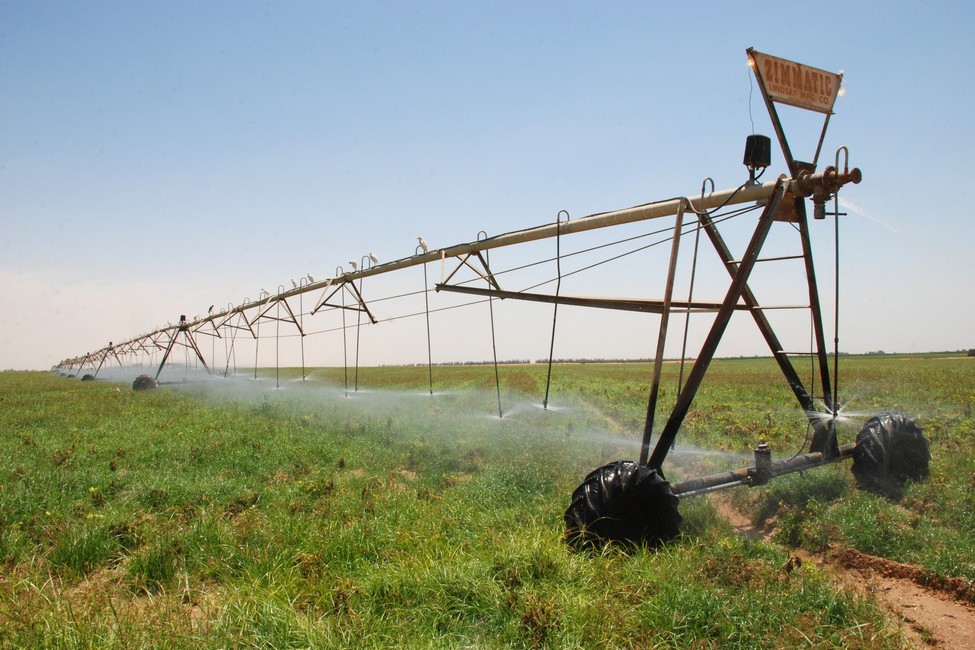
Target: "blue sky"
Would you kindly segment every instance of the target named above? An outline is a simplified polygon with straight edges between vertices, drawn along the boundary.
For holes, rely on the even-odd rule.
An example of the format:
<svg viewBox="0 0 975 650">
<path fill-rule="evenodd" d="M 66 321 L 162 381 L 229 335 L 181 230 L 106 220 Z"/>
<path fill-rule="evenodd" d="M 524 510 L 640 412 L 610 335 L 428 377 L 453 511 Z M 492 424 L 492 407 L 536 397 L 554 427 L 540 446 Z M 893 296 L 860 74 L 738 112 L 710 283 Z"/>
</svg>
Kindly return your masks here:
<svg viewBox="0 0 975 650">
<path fill-rule="evenodd" d="M 262 2 L 0 2 L 0 368 L 43 368 L 219 304 L 235 303 L 309 272 L 320 278 L 371 251 L 386 261 L 412 254 L 420 233 L 436 248 L 551 221 L 562 208 L 577 216 L 700 191 L 702 179 L 710 175 L 720 190 L 743 182 L 743 138 L 754 130 L 773 135 L 745 62 L 746 47 L 845 74 L 846 95 L 837 101 L 823 157 L 846 144 L 865 181 L 842 193 L 849 215 L 841 224 L 841 348 L 851 352 L 975 348 L 974 261 L 975 224 L 964 197 L 973 173 L 973 6 L 970 2 L 848 3 L 834 13 L 780 3 Z M 567 312 L 559 351 L 567 355 L 649 357 L 656 322 Z M 539 358 L 547 355 L 551 310 L 506 307 L 501 319 L 502 358 Z M 481 312 L 470 329 L 439 322 L 435 360 L 486 358 Z M 382 326 L 369 334 L 369 363 L 420 361 L 426 349 L 417 343 L 404 353 L 399 330 Z M 660 295 L 627 268 L 599 284 L 611 295 Z M 817 223 L 821 280 L 832 303 L 832 232 Z M 761 354 L 762 347 L 744 335 L 729 338 L 722 354 Z M 790 113 L 799 158 L 808 147 L 810 119 Z M 332 339 L 324 334 L 313 364 L 341 363 Z M 779 151 L 773 148 L 773 172 L 785 171 Z"/>
</svg>

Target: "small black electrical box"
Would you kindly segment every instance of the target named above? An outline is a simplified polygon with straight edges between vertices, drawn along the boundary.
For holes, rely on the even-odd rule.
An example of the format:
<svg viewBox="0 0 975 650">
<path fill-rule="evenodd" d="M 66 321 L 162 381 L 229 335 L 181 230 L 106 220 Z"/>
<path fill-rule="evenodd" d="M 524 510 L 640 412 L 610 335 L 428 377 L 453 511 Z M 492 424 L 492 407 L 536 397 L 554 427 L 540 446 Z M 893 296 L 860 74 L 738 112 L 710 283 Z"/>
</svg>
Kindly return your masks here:
<svg viewBox="0 0 975 650">
<path fill-rule="evenodd" d="M 771 162 L 771 139 L 767 136 L 754 134 L 747 136 L 744 154 L 743 164 L 750 170 L 765 168 L 769 167 Z"/>
</svg>

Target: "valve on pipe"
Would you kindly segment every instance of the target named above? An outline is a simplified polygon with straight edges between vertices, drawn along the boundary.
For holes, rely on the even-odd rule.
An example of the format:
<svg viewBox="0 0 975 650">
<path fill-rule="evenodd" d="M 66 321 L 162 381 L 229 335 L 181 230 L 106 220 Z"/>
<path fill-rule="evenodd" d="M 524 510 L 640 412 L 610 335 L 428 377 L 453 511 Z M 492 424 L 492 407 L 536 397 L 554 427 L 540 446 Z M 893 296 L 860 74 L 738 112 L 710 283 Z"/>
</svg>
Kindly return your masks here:
<svg viewBox="0 0 975 650">
<path fill-rule="evenodd" d="M 682 518 L 678 511 L 678 502 L 683 499 L 740 486 L 758 487 L 777 477 L 853 458 L 852 470 L 858 487 L 894 499 L 900 498 L 907 481 L 923 481 L 928 475 L 930 453 L 921 429 L 912 418 L 901 412 L 883 412 L 867 420 L 856 438 L 856 443 L 839 446 L 839 455 L 827 457 L 820 452 L 803 453 L 780 461 L 773 461 L 770 445 L 762 441 L 753 450 L 754 464 L 748 467 L 672 483 L 668 482 L 658 470 L 630 461 L 617 461 L 594 470 L 573 493 L 571 503 L 565 514 L 566 540 L 575 549 L 599 548 L 611 544 L 627 547 L 660 545 L 679 535 Z"/>
<path fill-rule="evenodd" d="M 772 463 L 771 456 L 771 449 L 767 442 L 762 441 L 753 451 L 754 457 L 754 463 L 753 472 L 750 476 L 751 480 L 749 485 L 753 486 L 767 483 L 771 478 Z"/>
<path fill-rule="evenodd" d="M 855 167 L 850 170 L 838 171 L 834 166 L 828 166 L 822 172 L 816 173 L 801 171 L 795 181 L 795 186 L 800 194 L 807 197 L 812 197 L 814 208 L 813 217 L 818 220 L 825 219 L 825 204 L 842 186 L 850 183 L 857 184 L 862 181 L 862 173 L 860 169 Z"/>
</svg>

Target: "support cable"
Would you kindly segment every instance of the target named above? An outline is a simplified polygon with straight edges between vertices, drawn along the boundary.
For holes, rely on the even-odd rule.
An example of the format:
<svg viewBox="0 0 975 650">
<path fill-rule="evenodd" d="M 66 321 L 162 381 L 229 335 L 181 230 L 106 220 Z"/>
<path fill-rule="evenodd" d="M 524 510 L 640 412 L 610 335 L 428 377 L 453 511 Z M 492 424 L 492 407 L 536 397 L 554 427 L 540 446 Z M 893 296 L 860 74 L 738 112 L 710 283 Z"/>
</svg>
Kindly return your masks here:
<svg viewBox="0 0 975 650">
<path fill-rule="evenodd" d="M 300 343 L 302 371 L 302 381 L 306 380 L 305 360 L 304 339 L 305 334 L 303 324 L 304 315 L 303 304 L 303 293 L 299 293 L 299 327 L 301 335 Z M 300 286 L 307 281 L 304 277 L 299 280 Z"/>
<path fill-rule="evenodd" d="M 488 300 L 490 319 L 493 361 L 496 383 L 496 388 L 498 411 L 499 420 L 503 418 L 503 412 L 501 399 L 499 370 L 497 352 L 495 326 L 493 307 L 493 298 L 489 297 Z M 485 251 L 486 268 L 490 268 L 490 251 Z M 487 239 L 487 233 L 484 231 L 480 231 L 477 236 L 479 242 L 482 238 Z M 490 278 L 487 278 L 488 285 L 491 286 Z"/>
<path fill-rule="evenodd" d="M 226 378 L 228 376 L 230 361 L 230 346 L 232 342 L 233 338 L 236 334 L 236 330 L 231 327 L 231 337 L 224 336 L 223 339 L 224 344 L 225 364 L 225 369 L 222 375 Z"/>
<path fill-rule="evenodd" d="M 219 332 L 215 331 L 218 335 L 211 338 L 211 364 L 215 371 L 216 367 L 215 344 L 216 340 L 219 336 Z M 211 306 L 208 312 L 208 315 L 212 315 L 212 313 L 214 306 Z M 212 320 L 211 323 L 212 326 Z"/>
<path fill-rule="evenodd" d="M 428 284 L 428 279 L 427 264 L 423 263 L 424 288 L 423 292 L 425 309 L 427 347 L 428 357 L 428 367 L 429 395 L 433 395 L 432 357 L 432 349 L 430 323 L 429 291 Z M 418 254 L 425 248 L 426 244 L 424 243 L 417 246 L 414 254 Z"/>
<path fill-rule="evenodd" d="M 346 314 L 345 303 L 345 291 L 344 287 L 341 293 L 342 299 L 342 307 L 341 311 L 342 315 L 343 352 L 343 371 L 345 396 L 348 397 L 348 364 L 347 353 L 348 349 L 347 340 Z M 345 273 L 340 265 L 336 269 L 336 278 Z"/>
<path fill-rule="evenodd" d="M 701 228 L 701 213 L 695 213 L 695 236 L 688 292 L 687 305 L 692 304 L 698 257 Z M 688 308 L 685 314 L 685 323 L 683 335 L 677 389 L 676 394 L 679 395 L 683 387 L 683 380 L 687 355 L 687 348 L 691 310 Z M 703 203 L 707 184 L 710 180 L 712 194 L 715 190 L 713 178 L 708 177 L 702 183 L 701 198 Z M 671 444 L 672 450 L 676 445 L 676 437 Z"/>
<path fill-rule="evenodd" d="M 242 312 L 238 314 L 238 326 L 231 326 L 231 332 L 229 352 L 226 352 L 227 356 L 224 377 L 228 374 L 231 361 L 233 361 L 234 371 L 234 376 L 237 377 L 236 350 L 235 343 L 239 328 L 239 322 L 242 318 L 246 320 Z"/>
<path fill-rule="evenodd" d="M 450 311 L 454 310 L 478 305 L 486 303 L 488 299 L 481 299 L 450 306 L 430 309 L 431 314 Z M 382 319 L 377 319 L 376 324 L 397 321 L 422 316 L 424 315 L 425 311 L 419 311 L 406 314 L 392 316 Z M 307 332 L 308 336 L 330 333 L 347 329 L 347 326 L 343 325 Z M 298 336 L 298 334 L 284 334 L 283 337 Z M 342 311 L 344 316 L 345 310 Z"/>
<path fill-rule="evenodd" d="M 562 279 L 589 270 L 599 266 L 671 241 L 672 235 L 660 240 L 566 273 L 561 274 Z M 654 235 L 672 232 L 671 228 L 667 228 L 635 236 L 624 238 L 600 245 L 560 255 L 563 260 L 573 256 L 591 252 Z M 554 262 L 557 258 L 547 258 L 542 260 L 491 273 L 496 277 Z M 748 206 L 715 218 L 712 214 L 713 223 L 718 224 L 761 208 L 761 206 Z M 370 299 L 371 304 L 407 298 L 420 295 L 422 291 L 408 291 L 384 297 Z M 480 304 L 485 301 L 473 301 L 465 304 L 429 310 L 431 313 Z M 550 278 L 539 283 L 524 288 L 520 291 L 529 291 L 556 282 L 559 278 Z M 344 301 L 342 306 L 324 304 L 316 311 L 308 312 L 310 316 L 320 311 L 328 311 L 336 309 L 345 309 Z M 417 312 L 399 316 L 395 316 L 377 321 L 384 322 L 419 315 L 425 312 Z M 311 335 L 335 331 L 340 328 L 330 328 L 307 333 Z M 461 286 L 476 282 L 481 278 L 474 278 L 456 283 Z M 293 336 L 286 333 L 284 336 Z"/>
<path fill-rule="evenodd" d="M 617 260 L 672 241 L 673 235 L 668 233 L 668 236 L 648 244 L 610 257 L 567 273 L 562 274 L 563 278 L 580 273 Z M 650 232 L 623 238 L 577 251 L 563 254 L 561 259 L 567 259 L 571 257 L 615 246 L 632 241 L 672 232 L 672 228 L 662 228 Z M 715 225 L 762 208 L 760 204 L 741 207 L 716 217 L 709 212 Z M 530 268 L 547 264 L 556 260 L 552 258 L 546 258 L 541 260 L 491 273 L 496 277 Z M 554 282 L 556 278 L 552 278 L 521 290 L 528 291 Z M 412 292 L 386 298 L 372 300 L 373 303 L 413 295 Z M 477 282 L 480 278 L 473 278 L 469 280 L 458 282 L 460 286 Z M 720 210 L 730 199 L 714 210 Z"/>
<path fill-rule="evenodd" d="M 839 218 L 840 217 L 838 195 L 838 188 L 834 193 L 834 310 L 834 364 L 832 407 L 833 405 L 833 422 L 837 419 L 839 410 L 838 395 L 839 327 L 840 267 L 840 241 Z M 849 153 L 846 146 L 841 146 L 836 152 L 834 169 L 838 171 L 841 151 L 845 154 L 844 167 L 844 174 L 849 174 Z"/>
<path fill-rule="evenodd" d="M 674 236 L 669 236 L 660 240 L 651 243 L 619 254 L 569 272 L 563 274 L 562 277 L 569 277 L 618 260 L 624 257 L 635 254 L 666 243 L 672 242 Z M 763 206 L 751 206 L 741 210 L 737 214 L 725 216 L 721 219 L 713 222 L 716 224 L 731 218 L 755 210 L 759 209 Z M 555 279 L 550 279 L 543 282 L 533 285 L 522 290 L 523 291 L 530 291 L 541 286 L 552 283 Z M 510 271 L 503 271 L 494 275 L 502 275 Z"/>
<path fill-rule="evenodd" d="M 674 231 L 665 287 L 662 312 L 660 318 L 657 343 L 653 367 L 653 375 L 649 397 L 640 456 L 640 464 L 645 464 L 649 450 L 649 445 L 652 434 L 659 391 L 670 314 L 679 253 L 679 247 L 682 236 L 685 205 L 690 205 L 689 201 L 685 200 L 678 208 L 675 216 Z M 674 447 L 674 440 L 670 445 Z"/>
<path fill-rule="evenodd" d="M 692 304 L 698 256 L 701 227 L 700 213 L 695 215 L 697 216 L 695 230 L 695 239 L 693 252 L 688 294 L 688 305 Z M 685 368 L 687 344 L 688 340 L 689 328 L 690 311 L 689 308 L 685 314 L 685 324 L 683 337 L 677 391 L 678 396 L 683 388 L 683 377 Z M 712 194 L 714 191 L 714 181 L 709 177 L 702 182 L 702 189 L 701 194 L 703 203 L 706 185 L 710 181 Z"/>
<path fill-rule="evenodd" d="M 258 360 L 260 336 L 259 337 L 260 327 L 261 318 L 256 318 L 257 330 L 255 336 L 255 354 L 254 375 L 254 379 L 257 380 L 258 376 Z M 270 297 L 268 292 L 262 290 L 262 294 L 267 296 L 268 300 Z"/>
<path fill-rule="evenodd" d="M 562 278 L 586 271 L 608 262 L 616 260 L 624 256 L 634 254 L 655 246 L 671 241 L 672 237 L 667 238 L 579 269 L 561 274 Z M 455 305 L 430 309 L 431 314 L 443 312 L 484 304 L 488 299 L 470 301 Z M 723 222 L 760 208 L 762 206 L 750 206 L 724 215 L 718 218 L 712 218 L 713 224 L 719 224 Z M 496 277 L 553 261 L 556 258 L 549 258 L 545 260 L 500 271 L 492 274 Z M 636 237 L 627 238 L 574 253 L 568 253 L 562 256 L 563 259 L 581 252 L 587 252 L 648 236 L 644 234 Z M 422 293 L 418 291 L 410 291 L 382 298 L 374 298 L 369 302 L 377 303 L 414 296 Z M 418 311 L 377 320 L 377 323 L 390 322 L 424 315 L 426 311 Z M 348 329 L 343 317 L 343 325 L 324 329 L 307 332 L 308 335 L 318 335 Z M 530 291 L 556 281 L 556 278 L 552 278 L 522 289 L 521 291 Z M 461 286 L 477 281 L 480 277 L 456 283 Z M 345 304 L 343 299 L 343 304 L 339 306 L 326 306 L 332 309 L 339 309 L 345 312 Z M 284 334 L 285 337 L 299 335 L 297 334 Z M 664 231 L 657 231 L 649 234 L 659 234 Z M 327 311 L 325 308 L 318 311 Z M 667 233 L 672 230 L 666 229 Z"/>
<path fill-rule="evenodd" d="M 275 351 L 276 389 L 280 389 L 280 367 L 279 360 L 280 338 L 280 327 L 281 317 L 280 313 L 281 301 L 277 301 L 275 321 L 276 328 L 275 335 Z M 278 294 L 280 295 L 284 289 L 283 285 L 279 285 L 278 290 Z"/>
<path fill-rule="evenodd" d="M 560 246 L 561 232 L 561 217 L 564 213 L 567 221 L 571 217 L 566 210 L 562 210 L 557 214 L 556 223 L 556 260 L 557 280 L 555 294 L 556 300 L 553 307 L 553 313 L 552 330 L 548 363 L 545 395 L 543 401 L 543 408 L 547 410 L 548 406 L 554 351 L 556 328 L 561 282 L 561 250 Z"/>
<path fill-rule="evenodd" d="M 360 343 L 361 319 L 362 309 L 357 309 L 356 337 L 355 360 L 354 387 L 354 392 L 358 392 L 359 382 L 359 359 Z M 364 278 L 360 277 L 359 280 L 358 295 L 362 305 L 364 306 L 364 301 L 362 298 L 362 289 Z M 360 261 L 362 269 L 365 269 L 367 264 L 368 256 L 363 256 Z"/>
</svg>

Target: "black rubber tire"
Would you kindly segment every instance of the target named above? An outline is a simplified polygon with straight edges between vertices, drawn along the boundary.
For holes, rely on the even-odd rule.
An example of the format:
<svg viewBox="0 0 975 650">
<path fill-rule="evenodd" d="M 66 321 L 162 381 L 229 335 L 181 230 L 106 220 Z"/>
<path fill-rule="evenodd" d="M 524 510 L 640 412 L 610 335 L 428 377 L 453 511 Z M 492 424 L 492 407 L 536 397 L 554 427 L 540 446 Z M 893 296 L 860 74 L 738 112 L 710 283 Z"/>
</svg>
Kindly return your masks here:
<svg viewBox="0 0 975 650">
<path fill-rule="evenodd" d="M 870 418 L 857 435 L 853 456 L 852 471 L 859 488 L 897 500 L 901 498 L 905 484 L 909 480 L 917 482 L 925 480 L 929 473 L 930 454 L 927 441 L 923 435 L 921 427 L 903 412 L 884 412 Z"/>
<path fill-rule="evenodd" d="M 150 375 L 146 374 L 142 374 L 135 379 L 132 385 L 133 391 L 145 391 L 154 389 L 158 386 L 158 382 Z"/>
<path fill-rule="evenodd" d="M 81 379 L 81 381 L 92 381 L 96 378 L 95 377 L 94 375 L 89 373 L 90 374 L 85 374 Z"/>
<path fill-rule="evenodd" d="M 654 468 L 621 459 L 592 471 L 573 493 L 571 503 L 565 514 L 565 539 L 568 544 L 577 549 L 600 548 L 610 544 L 616 544 L 630 548 L 645 545 L 653 548 L 679 535 L 682 519 L 678 511 L 678 499 L 672 492 L 669 484 Z"/>
</svg>

